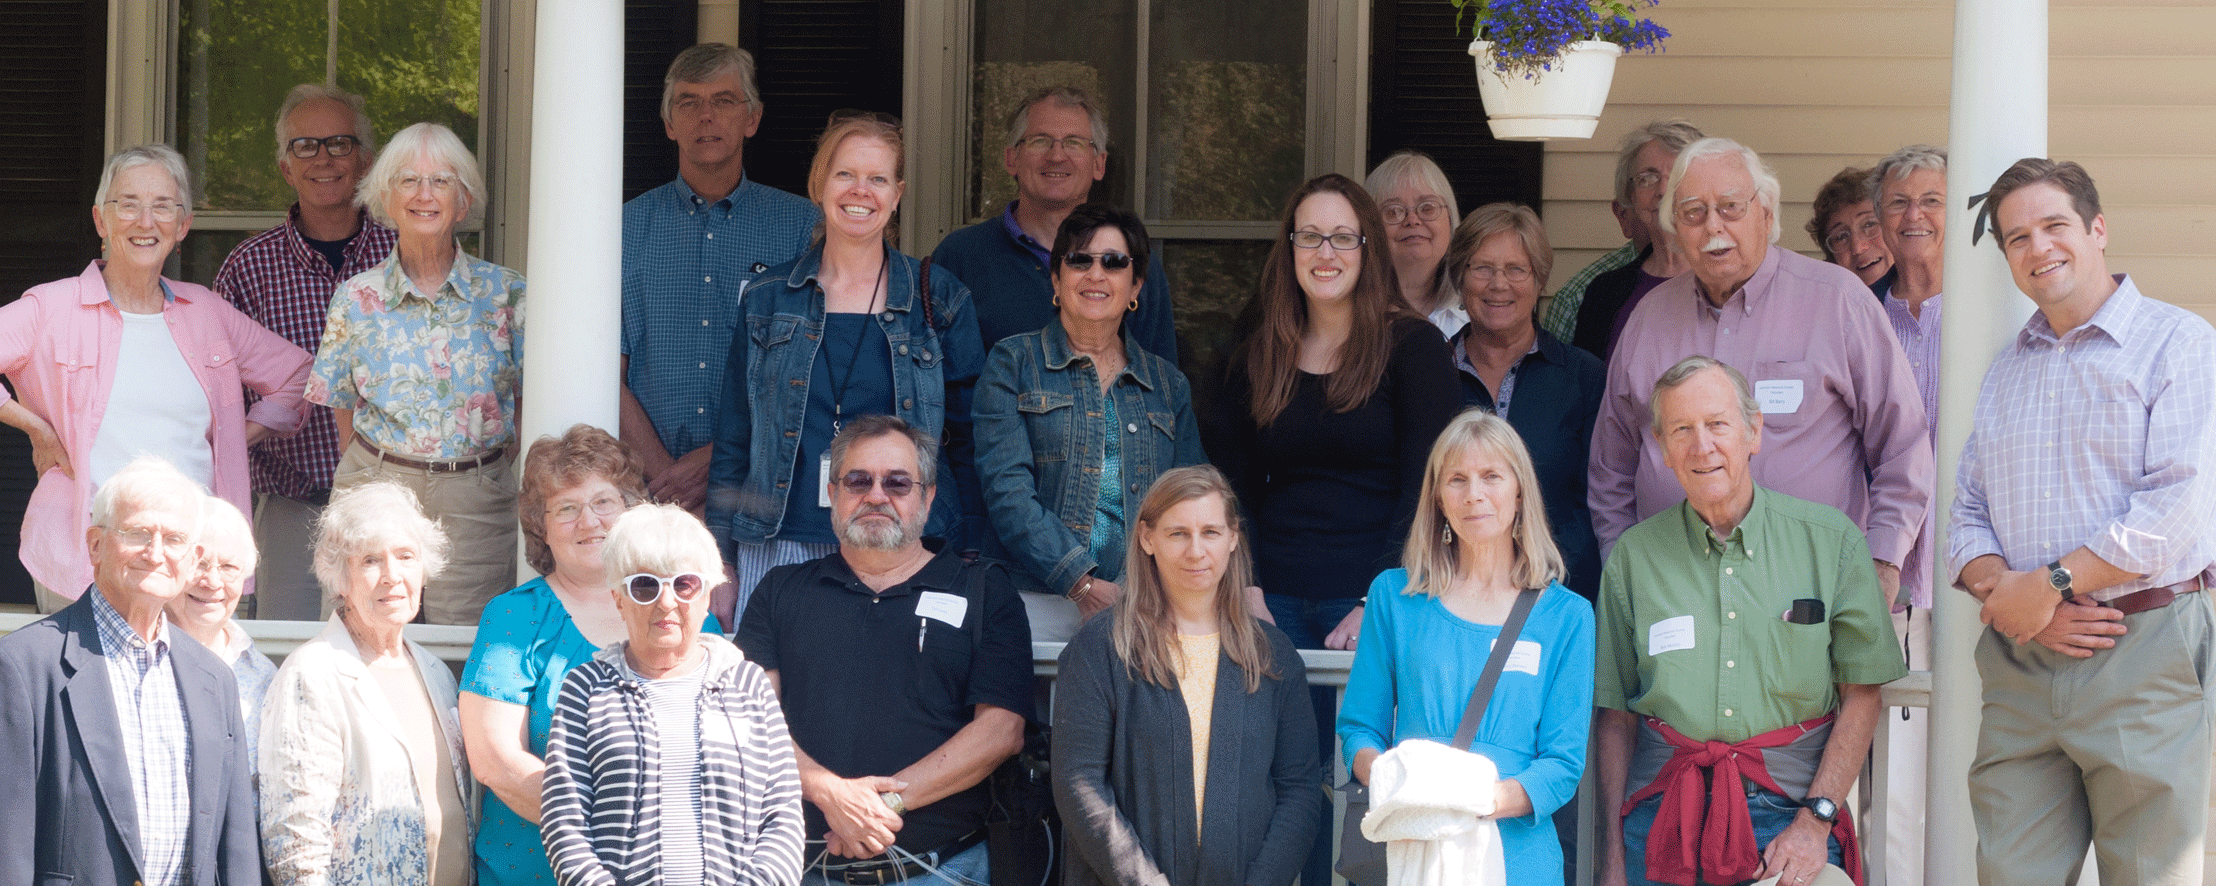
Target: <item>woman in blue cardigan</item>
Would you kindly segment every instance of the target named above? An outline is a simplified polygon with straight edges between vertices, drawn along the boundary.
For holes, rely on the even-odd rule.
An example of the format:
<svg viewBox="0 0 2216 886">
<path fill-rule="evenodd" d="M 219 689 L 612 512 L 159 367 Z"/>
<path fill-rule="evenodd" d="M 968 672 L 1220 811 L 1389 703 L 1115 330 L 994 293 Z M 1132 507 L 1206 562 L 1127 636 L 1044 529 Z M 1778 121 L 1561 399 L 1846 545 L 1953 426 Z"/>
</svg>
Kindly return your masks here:
<svg viewBox="0 0 2216 886">
<path fill-rule="evenodd" d="M 1525 589 L 1543 589 L 1503 669 L 1472 749 L 1492 761 L 1499 773 L 1493 797 L 1509 881 L 1520 886 L 1559 886 L 1563 881 L 1563 857 L 1551 815 L 1573 798 L 1584 767 L 1593 693 L 1595 626 L 1591 604 L 1562 585 L 1564 563 L 1550 536 L 1532 462 L 1517 432 L 1504 420 L 1474 408 L 1455 418 L 1433 446 L 1402 568 L 1385 571 L 1371 585 L 1358 649 L 1337 723 L 1344 753 L 1355 777 L 1368 784 L 1371 764 L 1383 750 L 1414 738 L 1449 744 L 1516 596 Z"/>
</svg>

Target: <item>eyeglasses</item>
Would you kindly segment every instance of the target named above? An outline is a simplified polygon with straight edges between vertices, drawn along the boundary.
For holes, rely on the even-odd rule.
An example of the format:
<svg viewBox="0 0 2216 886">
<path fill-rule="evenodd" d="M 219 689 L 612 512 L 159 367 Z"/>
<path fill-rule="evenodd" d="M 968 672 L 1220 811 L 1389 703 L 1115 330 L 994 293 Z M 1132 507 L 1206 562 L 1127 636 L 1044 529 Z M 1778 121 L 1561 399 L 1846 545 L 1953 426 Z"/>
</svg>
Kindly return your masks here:
<svg viewBox="0 0 2216 886">
<path fill-rule="evenodd" d="M 544 512 L 553 522 L 565 524 L 573 523 L 581 518 L 588 508 L 593 514 L 603 517 L 609 517 L 618 513 L 631 503 L 627 496 L 603 495 L 592 500 L 588 503 L 568 502 Z"/>
<path fill-rule="evenodd" d="M 850 494 L 858 496 L 868 495 L 873 486 L 881 486 L 887 496 L 894 498 L 902 498 L 911 493 L 917 484 L 914 478 L 904 474 L 889 474 L 882 477 L 877 477 L 866 472 L 857 470 L 849 472 L 839 479 L 840 485 Z"/>
<path fill-rule="evenodd" d="M 201 562 L 199 569 L 203 575 L 213 575 L 221 583 L 225 585 L 235 584 L 244 577 L 244 568 L 236 563 L 220 562 L 210 560 Z"/>
<path fill-rule="evenodd" d="M 698 573 L 687 572 L 664 577 L 648 573 L 634 573 L 625 579 L 625 590 L 631 600 L 641 605 L 651 606 L 657 604 L 666 593 L 673 593 L 679 602 L 688 602 L 697 598 L 708 585 L 706 579 Z"/>
<path fill-rule="evenodd" d="M 1288 239 L 1297 247 L 1305 249 L 1316 249 L 1328 242 L 1333 249 L 1340 251 L 1351 251 L 1357 249 L 1366 242 L 1366 237 L 1351 233 L 1341 233 L 1326 235 L 1319 232 L 1302 230 L 1292 232 Z"/>
<path fill-rule="evenodd" d="M 1091 152 L 1097 149 L 1097 144 L 1093 139 L 1077 136 L 1069 136 L 1058 139 L 1047 135 L 1035 135 L 1023 139 L 1018 142 L 1019 147 L 1026 152 L 1037 155 L 1048 154 L 1057 144 L 1069 153 Z"/>
<path fill-rule="evenodd" d="M 835 125 L 851 120 L 868 120 L 891 128 L 897 132 L 903 127 L 899 117 L 885 112 L 850 108 L 835 110 L 829 115 L 828 125 Z"/>
<path fill-rule="evenodd" d="M 1707 203 L 1689 201 L 1678 206 L 1674 214 L 1679 227 L 1696 227 L 1705 223 L 1712 208 Z M 1739 221 L 1745 217 L 1754 204 L 1750 201 L 1741 199 L 1728 199 L 1714 205 L 1712 210 L 1726 222 Z"/>
<path fill-rule="evenodd" d="M 672 101 L 672 108 L 679 114 L 689 117 L 698 116 L 702 111 L 711 108 L 718 114 L 730 114 L 746 103 L 745 99 L 730 93 L 722 93 L 709 97 L 690 95 Z"/>
<path fill-rule="evenodd" d="M 1426 222 L 1436 220 L 1446 210 L 1444 204 L 1434 201 L 1426 200 L 1418 203 L 1413 209 L 1396 202 L 1384 204 L 1380 209 L 1382 219 L 1386 225 L 1397 225 L 1405 221 L 1412 212 L 1419 219 Z"/>
<path fill-rule="evenodd" d="M 124 530 L 102 527 L 110 534 L 122 542 L 125 547 L 131 549 L 139 549 L 151 546 L 158 540 L 163 548 L 168 549 L 182 548 L 188 545 L 189 539 L 184 533 L 171 531 L 159 532 L 144 528 Z"/>
<path fill-rule="evenodd" d="M 411 172 L 402 174 L 394 179 L 394 184 L 401 192 L 408 193 L 416 192 L 426 186 L 436 193 L 443 194 L 451 192 L 458 182 L 458 177 L 450 173 L 439 173 L 427 176 Z"/>
<path fill-rule="evenodd" d="M 1824 241 L 1832 255 L 1837 256 L 1846 254 L 1854 241 L 1875 238 L 1879 233 L 1879 224 L 1874 216 L 1862 220 L 1850 228 L 1842 225 L 1832 232 Z"/>
<path fill-rule="evenodd" d="M 1664 181 L 1664 174 L 1651 170 L 1647 170 L 1635 174 L 1630 181 L 1634 191 L 1653 189 Z"/>
<path fill-rule="evenodd" d="M 1928 195 L 1913 200 L 1905 195 L 1889 199 L 1883 206 L 1884 213 L 1889 216 L 1903 215 L 1911 205 L 1917 206 L 1927 214 L 1943 216 L 1946 205 L 1944 196 Z"/>
<path fill-rule="evenodd" d="M 1064 266 L 1079 272 L 1089 271 L 1097 258 L 1103 269 L 1110 272 L 1126 270 L 1134 263 L 1132 257 L 1126 254 L 1112 251 L 1097 253 L 1073 252 L 1064 255 L 1062 262 Z"/>
<path fill-rule="evenodd" d="M 342 134 L 320 138 L 314 137 L 297 137 L 287 141 L 287 151 L 292 157 L 305 160 L 314 158 L 321 153 L 327 152 L 332 158 L 340 158 L 352 155 L 361 144 L 361 140 L 354 135 Z"/>
<path fill-rule="evenodd" d="M 1465 270 L 1465 276 L 1485 284 L 1490 284 L 1497 276 L 1511 283 L 1521 284 L 1532 279 L 1533 273 L 1531 268 L 1519 265 L 1512 265 L 1501 267 L 1486 265 L 1472 265 Z"/>
<path fill-rule="evenodd" d="M 105 202 L 115 206 L 115 214 L 119 220 L 132 221 L 150 213 L 156 221 L 167 222 L 176 220 L 184 210 L 183 205 L 177 202 L 165 201 L 146 203 L 136 199 L 112 199 Z"/>
</svg>

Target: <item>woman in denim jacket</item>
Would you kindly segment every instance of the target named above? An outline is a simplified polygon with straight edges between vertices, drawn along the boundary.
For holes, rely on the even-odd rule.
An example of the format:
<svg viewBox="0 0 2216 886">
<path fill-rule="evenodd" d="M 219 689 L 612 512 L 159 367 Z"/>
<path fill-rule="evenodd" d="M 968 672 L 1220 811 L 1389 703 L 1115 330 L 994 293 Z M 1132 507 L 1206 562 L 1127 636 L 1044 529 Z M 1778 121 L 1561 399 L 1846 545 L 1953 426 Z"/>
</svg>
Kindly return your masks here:
<svg viewBox="0 0 2216 886">
<path fill-rule="evenodd" d="M 829 441 L 843 423 L 864 414 L 892 414 L 942 439 L 940 475 L 953 478 L 956 495 L 940 495 L 926 531 L 961 549 L 973 547 L 967 534 L 983 520 L 969 438 L 970 400 L 983 353 L 968 291 L 953 275 L 922 266 L 886 241 L 904 189 L 901 128 L 888 114 L 835 117 L 819 140 L 808 191 L 824 213 L 824 227 L 813 245 L 796 258 L 758 273 L 748 288 L 727 365 L 710 471 L 706 521 L 734 570 L 735 610 L 716 609 L 720 617 L 742 609 L 754 586 L 771 567 L 825 556 L 837 548 L 827 506 L 825 459 Z"/>
<path fill-rule="evenodd" d="M 1058 319 L 1041 330 L 1005 339 L 993 348 L 976 392 L 977 465 L 994 534 L 986 549 L 1011 562 L 1019 574 L 1035 641 L 1068 640 L 1082 618 L 1105 609 L 1120 596 L 1127 516 L 1162 471 L 1205 461 L 1186 379 L 1165 357 L 1147 352 L 1128 336 L 1123 321 L 1142 298 L 1149 244 L 1144 226 L 1135 214 L 1106 204 L 1090 202 L 1072 211 L 1057 233 L 1050 260 Z"/>
</svg>

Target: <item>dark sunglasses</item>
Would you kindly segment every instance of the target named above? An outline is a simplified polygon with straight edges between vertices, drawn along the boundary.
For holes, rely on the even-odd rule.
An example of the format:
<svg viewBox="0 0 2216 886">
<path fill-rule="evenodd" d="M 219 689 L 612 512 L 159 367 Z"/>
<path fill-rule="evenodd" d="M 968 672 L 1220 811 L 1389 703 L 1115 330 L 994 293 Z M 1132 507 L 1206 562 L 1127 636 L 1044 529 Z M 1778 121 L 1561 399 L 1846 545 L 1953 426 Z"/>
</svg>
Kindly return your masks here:
<svg viewBox="0 0 2216 886">
<path fill-rule="evenodd" d="M 894 498 L 906 497 L 916 487 L 916 482 L 912 477 L 902 474 L 891 474 L 880 478 L 863 471 L 856 470 L 848 473 L 838 480 L 848 493 L 858 496 L 867 495 L 873 486 L 881 485 L 887 496 Z"/>
<path fill-rule="evenodd" d="M 665 592 L 674 592 L 676 599 L 682 602 L 689 602 L 698 597 L 707 586 L 707 582 L 701 574 L 687 572 L 665 578 L 649 573 L 639 573 L 628 576 L 625 581 L 626 592 L 633 601 L 641 605 L 653 605 L 659 602 Z"/>
<path fill-rule="evenodd" d="M 1103 269 L 1111 272 L 1124 270 L 1132 265 L 1134 259 L 1129 255 L 1117 252 L 1090 253 L 1073 251 L 1064 255 L 1062 262 L 1066 267 L 1081 272 L 1089 271 L 1097 258 Z"/>
</svg>

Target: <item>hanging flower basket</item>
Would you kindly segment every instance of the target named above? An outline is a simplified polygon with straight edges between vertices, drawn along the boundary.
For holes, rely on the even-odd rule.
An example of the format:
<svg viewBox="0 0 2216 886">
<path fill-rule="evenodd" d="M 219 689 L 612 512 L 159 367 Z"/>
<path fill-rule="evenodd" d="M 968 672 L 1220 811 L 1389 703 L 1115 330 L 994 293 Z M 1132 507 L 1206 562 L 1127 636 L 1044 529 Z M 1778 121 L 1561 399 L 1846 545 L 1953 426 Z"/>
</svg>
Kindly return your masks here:
<svg viewBox="0 0 2216 886">
<path fill-rule="evenodd" d="M 1508 141 L 1544 141 L 1552 139 L 1583 139 L 1592 137 L 1607 99 L 1617 59 L 1625 53 L 1623 47 L 1611 41 L 1588 40 L 1571 43 L 1551 68 L 1527 76 L 1501 71 L 1492 56 L 1492 42 L 1474 39 L 1467 50 L 1474 58 L 1479 89 L 1494 137 Z"/>
</svg>

